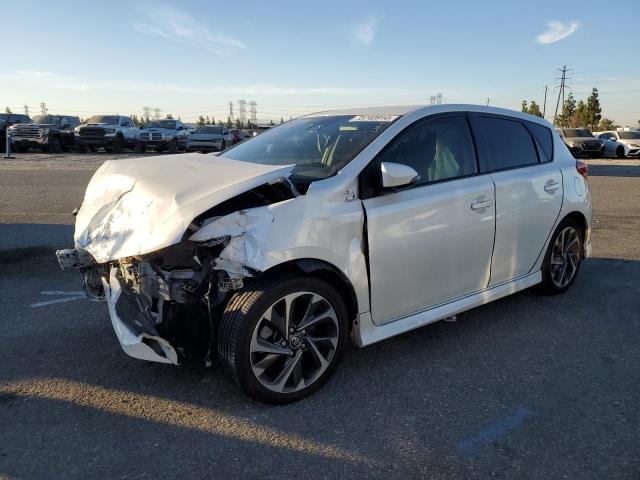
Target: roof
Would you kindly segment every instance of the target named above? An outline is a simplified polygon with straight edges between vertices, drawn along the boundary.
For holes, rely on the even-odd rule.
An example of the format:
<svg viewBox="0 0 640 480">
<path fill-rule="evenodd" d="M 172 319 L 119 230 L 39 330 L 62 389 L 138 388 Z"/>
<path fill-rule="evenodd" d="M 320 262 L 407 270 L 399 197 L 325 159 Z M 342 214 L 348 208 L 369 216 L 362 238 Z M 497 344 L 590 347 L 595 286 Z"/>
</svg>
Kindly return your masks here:
<svg viewBox="0 0 640 480">
<path fill-rule="evenodd" d="M 356 107 L 332 110 L 322 111 L 306 115 L 307 117 L 331 115 L 396 115 L 401 116 L 420 111 L 435 113 L 440 113 L 460 111 L 467 111 L 483 113 L 490 113 L 509 116 L 523 119 L 543 124 L 548 127 L 550 126 L 549 122 L 543 118 L 518 111 L 490 106 L 469 104 L 441 104 L 439 105 L 413 105 Z"/>
</svg>

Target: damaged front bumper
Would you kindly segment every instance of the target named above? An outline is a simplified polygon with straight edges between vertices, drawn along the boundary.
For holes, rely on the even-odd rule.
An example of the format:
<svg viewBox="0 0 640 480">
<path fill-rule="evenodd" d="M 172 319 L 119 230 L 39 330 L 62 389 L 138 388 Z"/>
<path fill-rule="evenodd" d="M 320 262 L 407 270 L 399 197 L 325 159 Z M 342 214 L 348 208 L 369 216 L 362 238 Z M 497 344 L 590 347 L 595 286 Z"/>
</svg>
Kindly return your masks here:
<svg viewBox="0 0 640 480">
<path fill-rule="evenodd" d="M 118 269 L 114 266 L 110 271 L 108 279 L 104 277 L 102 279 L 106 300 L 111 321 L 116 335 L 123 350 L 127 355 L 139 359 L 177 365 L 179 361 L 177 352 L 171 344 L 160 336 L 156 328 L 151 312 L 143 302 L 143 298 L 123 287 L 118 276 Z"/>
</svg>

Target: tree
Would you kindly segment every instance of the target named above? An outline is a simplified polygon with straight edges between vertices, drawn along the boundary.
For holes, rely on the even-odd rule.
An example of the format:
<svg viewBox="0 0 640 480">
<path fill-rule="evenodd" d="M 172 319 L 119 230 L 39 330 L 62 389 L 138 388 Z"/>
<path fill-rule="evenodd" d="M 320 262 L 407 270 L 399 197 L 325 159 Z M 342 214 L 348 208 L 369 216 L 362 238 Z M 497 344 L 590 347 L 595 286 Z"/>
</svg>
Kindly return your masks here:
<svg viewBox="0 0 640 480">
<path fill-rule="evenodd" d="M 280 124 L 283 124 L 284 122 L 283 117 L 281 117 L 280 122 Z"/>
<path fill-rule="evenodd" d="M 203 116 L 201 114 L 198 119 L 197 124 L 199 126 L 204 126 L 205 124 L 205 120 Z"/>
<path fill-rule="evenodd" d="M 616 130 L 619 126 L 612 120 L 606 118 L 602 118 L 596 128 L 595 131 L 605 131 Z"/>
<path fill-rule="evenodd" d="M 529 105 L 527 113 L 540 117 L 542 117 L 543 116 L 539 106 L 535 101 L 531 101 L 530 105 Z"/>
<path fill-rule="evenodd" d="M 211 118 L 211 122 L 210 124 L 212 125 L 216 125 L 216 122 L 214 117 L 212 114 Z"/>
<path fill-rule="evenodd" d="M 7 114 L 11 114 L 12 113 L 11 109 L 7 106 L 5 109 L 5 113 Z"/>
<path fill-rule="evenodd" d="M 235 128 L 240 129 L 244 128 L 244 126 L 242 122 L 239 118 L 237 118 L 235 124 Z"/>
<path fill-rule="evenodd" d="M 560 115 L 556 119 L 556 125 L 560 127 L 569 127 L 575 115 L 576 109 L 576 102 L 574 98 L 572 93 L 570 93 L 562 106 L 562 110 Z"/>
<path fill-rule="evenodd" d="M 231 119 L 228 115 L 226 124 L 227 128 L 232 128 L 233 124 Z"/>
<path fill-rule="evenodd" d="M 526 100 L 523 100 L 521 106 L 521 112 L 526 113 L 528 113 L 527 102 Z"/>
<path fill-rule="evenodd" d="M 602 110 L 599 101 L 598 92 L 597 88 L 593 87 L 591 95 L 588 98 L 586 104 L 586 111 L 585 115 L 586 125 L 590 127 L 593 131 L 598 124 L 602 117 Z"/>
<path fill-rule="evenodd" d="M 207 114 L 205 122 L 206 125 L 211 125 L 211 120 L 209 116 Z"/>
<path fill-rule="evenodd" d="M 575 128 L 588 126 L 588 118 L 587 107 L 583 100 L 580 100 L 577 104 L 574 114 L 570 120 L 567 126 Z"/>
<path fill-rule="evenodd" d="M 166 119 L 173 119 L 172 113 L 171 115 L 170 113 L 166 115 Z"/>
</svg>

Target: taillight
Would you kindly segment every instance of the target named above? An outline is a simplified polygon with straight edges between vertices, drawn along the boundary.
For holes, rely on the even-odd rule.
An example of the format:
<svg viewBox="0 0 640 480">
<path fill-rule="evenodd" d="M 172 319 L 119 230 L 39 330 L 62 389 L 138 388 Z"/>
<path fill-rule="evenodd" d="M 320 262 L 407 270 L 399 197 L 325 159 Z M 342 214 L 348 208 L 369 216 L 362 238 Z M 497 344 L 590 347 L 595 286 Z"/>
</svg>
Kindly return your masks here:
<svg viewBox="0 0 640 480">
<path fill-rule="evenodd" d="M 588 164 L 580 160 L 576 160 L 576 169 L 580 175 L 582 175 L 586 181 L 588 175 Z"/>
</svg>

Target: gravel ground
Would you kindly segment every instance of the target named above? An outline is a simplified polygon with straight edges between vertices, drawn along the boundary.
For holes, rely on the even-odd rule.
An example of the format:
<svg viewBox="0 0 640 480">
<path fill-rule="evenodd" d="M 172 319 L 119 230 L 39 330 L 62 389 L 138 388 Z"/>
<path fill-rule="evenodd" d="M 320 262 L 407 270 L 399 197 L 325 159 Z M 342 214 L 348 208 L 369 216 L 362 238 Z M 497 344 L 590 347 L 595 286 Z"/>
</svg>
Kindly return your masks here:
<svg viewBox="0 0 640 480">
<path fill-rule="evenodd" d="M 411 478 L 640 479 L 640 313 L 640 161 L 592 160 L 589 183 L 594 199 L 593 258 L 584 263 L 574 287 L 564 295 L 546 298 L 528 290 L 459 315 L 457 322 L 440 322 L 365 349 L 350 348 L 334 378 L 317 394 L 292 406 L 270 407 L 248 400 L 215 365 L 212 369 L 182 368 L 136 361 L 121 353 L 104 306 L 79 297 L 79 277 L 73 273 L 61 273 L 48 247 L 34 248 L 73 220 L 67 213 L 80 202 L 88 177 L 107 155 L 49 156 L 32 154 L 0 165 L 0 244 L 20 228 L 31 250 L 0 252 L 0 358 L 0 478 L 22 479 L 79 478 L 329 478 L 362 477 Z"/>
</svg>

